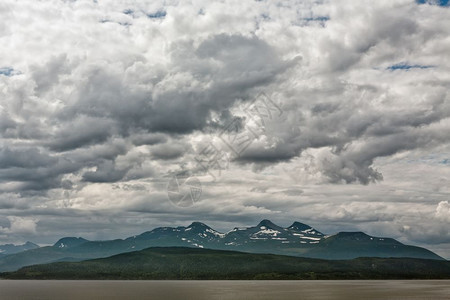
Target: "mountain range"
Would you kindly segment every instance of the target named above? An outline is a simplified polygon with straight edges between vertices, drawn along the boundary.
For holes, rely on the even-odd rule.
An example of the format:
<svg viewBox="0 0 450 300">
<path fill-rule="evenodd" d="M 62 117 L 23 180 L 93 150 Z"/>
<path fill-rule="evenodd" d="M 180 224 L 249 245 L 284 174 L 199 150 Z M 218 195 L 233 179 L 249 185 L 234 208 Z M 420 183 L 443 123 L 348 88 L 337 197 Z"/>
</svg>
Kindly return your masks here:
<svg viewBox="0 0 450 300">
<path fill-rule="evenodd" d="M 32 249 L 39 248 L 39 246 L 31 242 L 26 242 L 26 243 L 22 245 L 18 245 L 10 244 L 0 245 L 0 257 L 6 255 L 14 254 L 17 253 Z"/>
<path fill-rule="evenodd" d="M 374 237 L 361 232 L 342 232 L 332 235 L 326 235 L 311 226 L 295 221 L 291 226 L 284 228 L 277 225 L 268 220 L 264 220 L 254 227 L 236 228 L 224 234 L 215 230 L 203 223 L 195 222 L 186 227 L 160 227 L 129 238 L 101 241 L 90 241 L 80 237 L 66 237 L 59 240 L 52 246 L 35 248 L 16 253 L 0 256 L 0 272 L 14 271 L 24 266 L 64 261 L 71 262 L 111 256 L 117 254 L 141 250 L 151 247 L 181 247 L 202 248 L 220 250 L 229 250 L 253 253 L 263 253 L 333 260 L 352 259 L 360 257 L 378 257 L 382 258 L 393 257 L 403 257 L 425 259 L 444 260 L 440 256 L 424 248 L 402 244 L 394 239 L 381 237 Z"/>
</svg>

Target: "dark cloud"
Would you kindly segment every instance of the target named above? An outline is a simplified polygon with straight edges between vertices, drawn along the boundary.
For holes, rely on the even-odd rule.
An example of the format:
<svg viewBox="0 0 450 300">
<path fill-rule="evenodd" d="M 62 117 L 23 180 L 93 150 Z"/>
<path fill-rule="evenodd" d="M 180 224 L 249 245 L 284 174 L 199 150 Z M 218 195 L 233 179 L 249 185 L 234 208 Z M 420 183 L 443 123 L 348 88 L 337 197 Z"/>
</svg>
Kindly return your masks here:
<svg viewBox="0 0 450 300">
<path fill-rule="evenodd" d="M 136 134 L 132 136 L 132 140 L 133 144 L 137 146 L 148 145 L 153 145 L 157 144 L 164 143 L 166 142 L 168 138 L 163 134 L 154 134 L 151 133 L 147 134 Z"/>
<path fill-rule="evenodd" d="M 95 171 L 91 172 L 92 171 L 85 172 L 83 175 L 83 180 L 89 182 L 95 182 L 99 183 L 108 182 L 116 182 L 120 180 L 125 176 L 128 171 L 130 167 L 124 168 L 117 168 L 114 162 L 110 161 L 103 161 L 98 164 Z"/>
<path fill-rule="evenodd" d="M 53 164 L 57 163 L 58 159 L 43 153 L 37 148 L 16 149 L 12 149 L 8 147 L 4 147 L 6 148 L 0 149 L 0 169 L 6 169 L 15 167 L 18 168 L 34 168 L 53 165 Z"/>
<path fill-rule="evenodd" d="M 51 87 L 59 82 L 59 76 L 65 73 L 70 72 L 70 68 L 67 64 L 67 55 L 63 54 L 56 57 L 50 59 L 45 65 L 41 66 L 33 66 L 31 70 L 33 78 L 36 84 L 35 91 L 38 96 L 48 91 Z"/>
<path fill-rule="evenodd" d="M 151 149 L 151 154 L 153 158 L 157 159 L 161 159 L 165 160 L 170 159 L 174 159 L 180 157 L 186 153 L 191 148 L 186 145 L 176 144 L 158 144 L 160 145 L 153 146 Z"/>
<path fill-rule="evenodd" d="M 298 189 L 287 189 L 289 190 L 284 190 L 281 192 L 289 196 L 299 196 L 303 194 L 303 191 Z"/>
<path fill-rule="evenodd" d="M 62 159 L 51 159 L 52 163 L 44 166 L 26 167 L 11 167 L 4 169 L 0 169 L 0 182 L 16 182 L 19 184 L 11 186 L 11 192 L 16 191 L 36 190 L 37 191 L 46 191 L 50 189 L 60 187 L 62 175 L 74 172 L 81 168 L 81 165 Z"/>
<path fill-rule="evenodd" d="M 111 131 L 114 130 L 114 124 L 110 119 L 93 118 L 82 116 L 71 122 L 66 123 L 59 128 L 49 144 L 50 149 L 56 151 L 65 151 L 82 147 L 94 144 L 98 144 L 106 141 L 112 133 Z"/>
</svg>

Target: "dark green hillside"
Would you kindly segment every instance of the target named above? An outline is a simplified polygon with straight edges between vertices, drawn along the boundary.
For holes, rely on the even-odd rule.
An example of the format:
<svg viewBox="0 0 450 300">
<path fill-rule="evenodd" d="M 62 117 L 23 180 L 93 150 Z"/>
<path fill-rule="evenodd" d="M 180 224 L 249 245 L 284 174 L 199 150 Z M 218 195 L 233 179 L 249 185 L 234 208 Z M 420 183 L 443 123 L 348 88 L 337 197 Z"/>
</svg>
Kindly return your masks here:
<svg viewBox="0 0 450 300">
<path fill-rule="evenodd" d="M 171 247 L 173 248 L 151 248 L 140 251 L 121 254 L 107 258 L 91 260 L 80 262 L 62 262 L 24 267 L 15 272 L 1 274 L 3 278 L 12 279 L 450 279 L 450 261 L 403 258 L 360 258 L 349 260 L 326 260 L 294 257 L 266 254 L 254 254 L 231 251 Z"/>
</svg>

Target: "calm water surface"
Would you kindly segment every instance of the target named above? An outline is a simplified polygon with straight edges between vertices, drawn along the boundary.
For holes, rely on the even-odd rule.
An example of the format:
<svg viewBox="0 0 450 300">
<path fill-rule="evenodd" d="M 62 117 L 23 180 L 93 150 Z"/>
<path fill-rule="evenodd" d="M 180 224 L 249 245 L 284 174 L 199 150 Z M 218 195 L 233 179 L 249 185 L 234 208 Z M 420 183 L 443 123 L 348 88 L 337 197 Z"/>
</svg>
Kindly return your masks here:
<svg viewBox="0 0 450 300">
<path fill-rule="evenodd" d="M 248 300 L 257 299 L 355 299 L 450 299 L 450 280 L 435 280 L 425 281 L 421 280 L 409 281 L 394 280 L 378 281 L 61 281 L 56 280 L 40 281 L 19 281 L 0 280 L 0 299 L 162 299 L 166 300 L 179 299 L 244 299 Z"/>
</svg>

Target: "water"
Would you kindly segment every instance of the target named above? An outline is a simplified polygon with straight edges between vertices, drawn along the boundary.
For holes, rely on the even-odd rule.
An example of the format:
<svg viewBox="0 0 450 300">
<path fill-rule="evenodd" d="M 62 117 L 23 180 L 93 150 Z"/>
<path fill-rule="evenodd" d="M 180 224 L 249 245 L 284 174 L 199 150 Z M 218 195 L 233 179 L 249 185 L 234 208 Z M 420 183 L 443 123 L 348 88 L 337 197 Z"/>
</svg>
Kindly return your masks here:
<svg viewBox="0 0 450 300">
<path fill-rule="evenodd" d="M 450 280 L 417 280 L 405 281 L 401 280 L 353 281 L 90 281 L 74 281 L 52 280 L 44 281 L 0 280 L 0 299 L 153 299 L 162 299 L 166 300 L 179 299 L 244 299 L 248 300 L 257 299 L 363 299 L 450 299 Z"/>
</svg>

